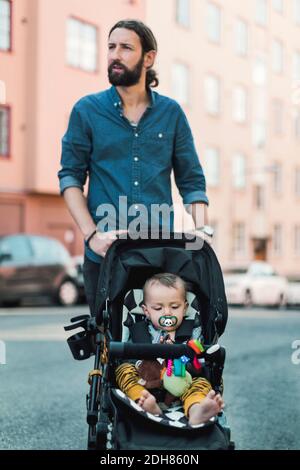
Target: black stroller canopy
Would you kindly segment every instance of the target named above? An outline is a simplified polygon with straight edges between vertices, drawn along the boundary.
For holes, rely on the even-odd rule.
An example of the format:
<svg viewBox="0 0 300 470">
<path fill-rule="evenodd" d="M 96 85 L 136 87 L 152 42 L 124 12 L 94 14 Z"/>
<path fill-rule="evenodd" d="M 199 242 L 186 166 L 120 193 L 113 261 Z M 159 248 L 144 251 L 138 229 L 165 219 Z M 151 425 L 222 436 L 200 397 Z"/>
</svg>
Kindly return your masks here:
<svg viewBox="0 0 300 470">
<path fill-rule="evenodd" d="M 140 239 L 136 240 L 126 239 L 118 239 L 111 245 L 101 266 L 96 303 L 96 323 L 101 326 L 103 318 L 102 313 L 108 299 L 110 304 L 119 303 L 120 299 L 123 301 L 125 295 L 128 290 L 142 288 L 146 280 L 155 273 L 162 272 L 168 272 L 176 274 L 185 280 L 189 290 L 195 293 L 199 301 L 205 339 L 211 342 L 216 333 L 219 337 L 225 329 L 228 313 L 222 273 L 219 263 L 212 248 L 205 241 L 201 249 L 188 250 L 185 245 L 192 242 L 182 234 L 171 234 L 171 239 L 167 240 Z"/>
</svg>

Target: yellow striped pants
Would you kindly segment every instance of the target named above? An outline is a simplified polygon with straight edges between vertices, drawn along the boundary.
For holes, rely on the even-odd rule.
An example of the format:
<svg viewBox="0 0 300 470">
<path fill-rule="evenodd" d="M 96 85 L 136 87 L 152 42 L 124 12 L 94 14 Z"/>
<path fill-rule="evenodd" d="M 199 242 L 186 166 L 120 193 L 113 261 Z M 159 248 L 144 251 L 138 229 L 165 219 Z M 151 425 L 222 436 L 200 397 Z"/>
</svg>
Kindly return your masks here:
<svg viewBox="0 0 300 470">
<path fill-rule="evenodd" d="M 120 390 L 128 396 L 131 400 L 137 401 L 141 396 L 142 391 L 146 388 L 138 383 L 140 377 L 137 370 L 133 364 L 127 363 L 122 363 L 116 370 L 116 381 Z M 187 418 L 188 416 L 188 411 L 191 406 L 196 403 L 200 403 L 207 395 L 212 388 L 209 382 L 204 377 L 193 378 L 192 383 L 188 389 L 183 394 L 180 398 L 183 404 L 184 412 Z"/>
</svg>

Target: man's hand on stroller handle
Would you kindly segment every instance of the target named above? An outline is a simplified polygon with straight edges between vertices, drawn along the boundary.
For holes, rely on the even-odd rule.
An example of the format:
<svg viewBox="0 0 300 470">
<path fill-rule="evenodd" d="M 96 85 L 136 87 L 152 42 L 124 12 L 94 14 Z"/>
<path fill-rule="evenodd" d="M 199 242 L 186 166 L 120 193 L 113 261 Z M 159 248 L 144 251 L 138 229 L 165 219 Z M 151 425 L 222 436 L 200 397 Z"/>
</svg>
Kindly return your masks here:
<svg viewBox="0 0 300 470">
<path fill-rule="evenodd" d="M 99 255 L 103 257 L 105 256 L 107 251 L 113 242 L 123 234 L 127 234 L 129 232 L 126 230 L 112 230 L 114 231 L 102 232 L 97 231 L 94 236 L 93 236 L 89 242 L 89 246 L 91 250 L 92 250 Z"/>
</svg>

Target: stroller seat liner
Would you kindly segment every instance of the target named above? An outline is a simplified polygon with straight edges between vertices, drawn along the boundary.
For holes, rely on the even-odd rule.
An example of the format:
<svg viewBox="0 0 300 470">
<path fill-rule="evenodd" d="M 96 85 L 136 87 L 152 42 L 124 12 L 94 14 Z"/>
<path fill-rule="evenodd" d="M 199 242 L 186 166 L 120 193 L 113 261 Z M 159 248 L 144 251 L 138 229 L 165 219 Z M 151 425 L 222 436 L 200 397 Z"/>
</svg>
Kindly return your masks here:
<svg viewBox="0 0 300 470">
<path fill-rule="evenodd" d="M 132 289 L 126 293 L 124 300 L 123 310 L 122 327 L 122 341 L 124 342 L 128 341 L 129 337 L 129 329 L 125 323 L 128 319 L 129 315 L 133 322 L 137 322 L 145 319 L 145 315 L 141 306 L 143 302 L 143 289 Z M 187 291 L 186 298 L 188 303 L 188 307 L 186 313 L 185 318 L 189 320 L 195 320 L 196 316 L 199 315 L 199 322 L 201 322 L 200 317 L 200 311 L 197 299 L 194 293 Z M 201 327 L 199 325 L 197 335 L 200 340 L 201 334 Z"/>
<path fill-rule="evenodd" d="M 124 404 L 132 409 L 137 413 L 142 416 L 155 422 L 163 426 L 171 427 L 189 430 L 193 429 L 206 428 L 216 423 L 217 419 L 216 417 L 212 417 L 208 422 L 193 426 L 189 425 L 188 421 L 184 414 L 182 404 L 174 405 L 163 411 L 163 415 L 154 415 L 150 413 L 145 411 L 136 403 L 124 394 L 121 390 L 117 389 L 112 389 L 112 394 L 119 400 Z"/>
</svg>

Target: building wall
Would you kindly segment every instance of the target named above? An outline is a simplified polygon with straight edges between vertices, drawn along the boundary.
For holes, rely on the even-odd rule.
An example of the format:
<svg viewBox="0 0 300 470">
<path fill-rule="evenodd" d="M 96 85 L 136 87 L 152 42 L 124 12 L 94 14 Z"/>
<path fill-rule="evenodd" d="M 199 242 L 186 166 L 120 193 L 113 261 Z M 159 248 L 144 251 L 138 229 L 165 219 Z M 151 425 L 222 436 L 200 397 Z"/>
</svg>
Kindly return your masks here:
<svg viewBox="0 0 300 470">
<path fill-rule="evenodd" d="M 70 112 L 76 101 L 85 95 L 96 92 L 108 86 L 106 61 L 107 39 L 110 27 L 121 18 L 134 16 L 141 19 L 144 15 L 144 0 L 114 0 L 113 5 L 96 0 L 65 0 L 59 3 L 46 0 L 12 0 L 12 52 L 0 51 L 0 80 L 5 83 L 6 93 L 6 104 L 11 108 L 11 150 L 9 158 L 0 158 L 0 235 L 20 231 L 40 233 L 56 237 L 63 241 L 73 254 L 82 252 L 82 237 L 68 213 L 63 200 L 59 195 L 57 174 L 59 167 L 61 148 L 61 139 L 66 130 Z M 98 26 L 98 70 L 93 74 L 68 66 L 65 59 L 66 21 L 71 16 Z M 7 224 L 7 214 L 13 215 Z"/>
<path fill-rule="evenodd" d="M 96 0 L 65 0 L 59 4 L 45 0 L 13 0 L 13 43 L 11 52 L 0 51 L 0 80 L 6 84 L 6 104 L 11 108 L 11 150 L 9 158 L 0 158 L 0 233 L 10 233 L 15 230 L 38 231 L 57 236 L 75 253 L 82 251 L 81 236 L 72 221 L 58 192 L 57 172 L 59 168 L 61 138 L 65 131 L 72 106 L 81 96 L 107 88 L 106 43 L 109 27 L 122 17 L 143 18 L 152 28 L 158 40 L 159 50 L 156 67 L 160 77 L 159 93 L 174 96 L 172 85 L 172 67 L 175 62 L 187 64 L 190 76 L 189 103 L 184 108 L 191 125 L 200 159 L 205 169 L 204 154 L 208 146 L 218 147 L 220 154 L 220 183 L 215 187 L 208 186 L 210 222 L 218 225 L 215 248 L 223 266 L 246 264 L 256 256 L 266 258 L 281 272 L 287 274 L 300 274 L 299 266 L 300 256 L 294 253 L 294 225 L 300 223 L 300 198 L 295 196 L 294 185 L 295 168 L 299 165 L 299 141 L 295 140 L 292 128 L 292 113 L 298 105 L 293 98 L 292 60 L 293 52 L 299 49 L 300 29 L 293 20 L 292 2 L 285 2 L 283 16 L 274 11 L 271 0 L 268 0 L 268 21 L 264 28 L 255 22 L 255 1 L 213 0 L 221 8 L 221 44 L 211 43 L 207 37 L 207 0 L 190 0 L 190 27 L 180 26 L 176 20 L 176 0 L 114 0 L 107 2 Z M 98 26 L 99 66 L 96 73 L 88 73 L 66 65 L 65 54 L 66 20 L 70 15 Z M 260 97 L 267 102 L 267 141 L 264 149 L 255 149 L 252 140 L 253 120 Z M 205 108 L 204 78 L 209 73 L 216 75 L 221 81 L 220 115 L 209 115 Z M 243 85 L 248 93 L 248 115 L 246 123 L 238 124 L 232 120 L 233 87 L 238 84 Z M 249 47 L 247 57 L 238 57 L 233 50 L 235 21 L 238 17 L 246 21 L 249 28 Z M 236 151 L 246 154 L 246 188 L 237 190 L 232 185 L 232 156 Z M 279 75 L 271 71 L 272 38 L 281 39 L 285 47 L 284 72 Z M 263 54 L 267 63 L 267 82 L 262 88 L 253 83 L 253 66 L 257 54 Z M 272 103 L 274 99 L 282 100 L 284 108 L 283 133 L 277 136 L 273 130 Z M 233 251 L 234 226 L 238 223 L 245 223 L 245 249 L 241 254 Z M 272 169 L 275 162 L 281 163 L 283 171 L 283 191 L 276 195 L 273 188 L 274 173 Z M 276 223 L 282 225 L 283 245 L 281 254 L 274 254 L 273 228 Z M 265 207 L 259 210 L 254 207 L 255 187 L 262 184 L 265 192 Z M 254 253 L 256 240 L 265 242 L 266 250 L 263 254 Z M 176 202 L 182 201 L 174 185 L 174 197 Z"/>
<path fill-rule="evenodd" d="M 246 264 L 254 258 L 263 258 L 272 263 L 279 272 L 287 274 L 300 274 L 299 265 L 300 257 L 294 253 L 294 226 L 300 222 L 300 199 L 295 196 L 294 179 L 295 167 L 299 166 L 300 144 L 293 134 L 292 114 L 295 106 L 292 99 L 294 82 L 292 78 L 292 57 L 294 51 L 299 50 L 300 28 L 293 19 L 292 2 L 284 2 L 284 11 L 282 15 L 275 12 L 271 1 L 267 1 L 268 19 L 266 27 L 259 26 L 255 20 L 255 1 L 216 0 L 212 2 L 221 8 L 221 39 L 218 45 L 208 40 L 206 29 L 208 0 L 190 0 L 190 24 L 187 28 L 176 22 L 176 3 L 172 0 L 153 0 L 148 2 L 146 18 L 158 37 L 159 53 L 160 91 L 173 97 L 171 70 L 175 62 L 187 64 L 190 72 L 190 103 L 184 107 L 191 125 L 200 159 L 205 169 L 204 154 L 205 148 L 209 146 L 217 147 L 220 152 L 220 183 L 215 187 L 208 186 L 207 190 L 210 201 L 209 215 L 211 223 L 217 223 L 217 241 L 215 248 L 223 267 Z M 220 115 L 215 116 L 209 115 L 205 108 L 204 78 L 208 74 L 215 74 L 221 81 Z M 265 149 L 256 149 L 253 144 L 252 133 L 257 103 L 262 99 L 266 100 L 267 129 L 267 139 Z M 238 124 L 232 120 L 233 89 L 236 84 L 244 86 L 248 94 L 248 114 L 246 123 Z M 234 33 L 236 18 L 242 18 L 249 26 L 249 43 L 247 56 L 241 57 L 234 52 L 235 37 Z M 232 182 L 232 157 L 237 151 L 246 155 L 246 188 L 234 189 Z M 284 43 L 284 70 L 282 74 L 272 72 L 272 41 L 275 37 Z M 258 53 L 265 57 L 267 65 L 267 82 L 262 88 L 253 83 L 253 66 Z M 279 98 L 284 106 L 283 133 L 277 136 L 273 130 L 272 101 Z M 233 247 L 234 225 L 239 222 L 245 224 L 246 234 L 245 250 L 241 253 L 235 253 Z M 283 175 L 283 189 L 281 194 L 274 194 L 272 165 L 276 162 L 282 165 Z M 280 255 L 274 255 L 273 225 L 277 223 L 281 224 L 283 232 L 282 251 Z M 265 189 L 265 208 L 258 210 L 254 206 L 255 187 L 258 183 Z M 265 242 L 266 253 L 255 252 L 256 240 Z M 180 200 L 178 193 L 174 191 L 176 200 Z"/>
</svg>

